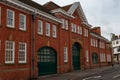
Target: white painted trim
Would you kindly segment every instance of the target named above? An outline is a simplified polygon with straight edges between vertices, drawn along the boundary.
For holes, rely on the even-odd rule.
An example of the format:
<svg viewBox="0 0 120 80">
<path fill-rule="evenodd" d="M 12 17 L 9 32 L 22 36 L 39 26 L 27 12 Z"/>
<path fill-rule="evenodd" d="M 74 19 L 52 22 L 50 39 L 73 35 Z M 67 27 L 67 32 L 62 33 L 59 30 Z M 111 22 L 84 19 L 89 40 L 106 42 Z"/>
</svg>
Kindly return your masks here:
<svg viewBox="0 0 120 80">
<path fill-rule="evenodd" d="M 39 32 L 37 33 L 41 35 L 43 34 L 43 21 L 41 20 L 36 21 L 39 22 L 36 24 L 38 24 L 37 28 L 38 26 L 37 30 L 38 29 L 37 31 Z M 42 27 L 41 28 L 41 31 L 40 32 L 38 31 L 40 27 Z M 41 25 L 39 27 L 39 23 L 41 23 Z"/>
<path fill-rule="evenodd" d="M 7 41 L 9 40 L 5 41 L 5 64 L 13 64 L 15 60 L 14 61 L 15 57 L 15 42 L 13 41 Z M 13 57 L 12 55 L 13 60 L 11 61 L 6 61 L 6 49 L 7 51 L 6 46 L 6 42 L 13 42 Z"/>
<path fill-rule="evenodd" d="M 49 19 L 53 20 L 59 23 L 62 23 L 62 21 L 56 17 L 44 12 L 33 7 L 28 5 L 16 0 L 5 0 L 16 5 L 23 8 L 28 10 L 32 12 L 35 12 L 40 15 L 48 18 Z"/>
<path fill-rule="evenodd" d="M 16 28 L 14 27 L 15 23 L 15 12 L 13 10 L 9 9 L 7 9 L 7 14 L 6 19 L 7 17 L 6 23 L 7 27 L 12 28 Z M 13 24 L 12 25 L 8 25 L 8 11 L 14 12 L 13 13 Z"/>
<path fill-rule="evenodd" d="M 98 38 L 107 42 L 110 42 L 108 40 L 104 38 L 93 33 L 90 33 L 90 35 Z"/>
<path fill-rule="evenodd" d="M 57 30 L 56 32 L 57 28 L 56 25 L 53 25 L 52 28 L 52 35 L 55 39 L 57 36 Z M 54 33 L 53 34 L 53 32 L 54 32 Z"/>
<path fill-rule="evenodd" d="M 18 61 L 19 63 L 26 63 L 26 58 L 27 58 L 27 44 L 23 42 L 19 42 L 19 46 L 20 44 L 25 44 L 25 60 L 24 61 L 19 61 L 19 54 L 18 54 Z M 19 52 L 18 53 L 19 53 Z"/>
<path fill-rule="evenodd" d="M 71 18 L 73 18 L 75 17 L 71 15 L 62 9 L 60 8 L 56 9 L 55 9 L 50 12 L 54 13 L 58 13 L 58 12 L 63 14 Z"/>
<path fill-rule="evenodd" d="M 19 16 L 19 29 L 21 30 L 26 31 L 26 15 L 20 13 Z M 24 29 L 20 27 L 20 17 L 21 15 L 24 16 Z"/>
<path fill-rule="evenodd" d="M 50 23 L 46 23 L 45 26 L 45 32 L 46 36 L 50 36 Z M 48 28 L 48 32 L 47 34 L 47 30 Z"/>
</svg>

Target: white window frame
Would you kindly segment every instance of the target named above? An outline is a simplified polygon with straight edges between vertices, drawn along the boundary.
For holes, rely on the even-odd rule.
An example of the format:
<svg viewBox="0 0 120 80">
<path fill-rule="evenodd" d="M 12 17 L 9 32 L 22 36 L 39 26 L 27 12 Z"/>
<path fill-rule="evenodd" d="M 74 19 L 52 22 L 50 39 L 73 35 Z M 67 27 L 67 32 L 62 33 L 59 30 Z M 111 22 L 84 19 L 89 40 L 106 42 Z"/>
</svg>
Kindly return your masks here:
<svg viewBox="0 0 120 80">
<path fill-rule="evenodd" d="M 109 54 L 107 54 L 107 62 L 111 62 L 112 60 L 111 55 Z"/>
<path fill-rule="evenodd" d="M 50 36 L 50 23 L 46 23 L 46 36 Z"/>
<path fill-rule="evenodd" d="M 93 39 L 91 37 L 91 46 L 93 46 Z"/>
<path fill-rule="evenodd" d="M 81 36 L 82 34 L 82 27 L 80 27 L 80 32 L 79 32 Z"/>
<path fill-rule="evenodd" d="M 98 41 L 96 39 L 96 47 L 98 47 Z"/>
<path fill-rule="evenodd" d="M 77 31 L 76 24 L 74 24 L 75 30 L 74 32 L 76 33 Z"/>
<path fill-rule="evenodd" d="M 68 20 L 65 20 L 65 27 L 67 31 L 68 29 Z"/>
<path fill-rule="evenodd" d="M 23 42 L 19 42 L 19 53 L 18 51 L 19 55 L 18 53 L 18 59 L 19 63 L 26 63 L 26 61 L 27 55 L 26 57 L 27 53 L 27 44 Z M 26 60 L 22 61 L 19 60 L 20 56 L 19 57 L 20 53 L 20 52 L 24 52 L 25 53 L 24 56 L 25 54 L 24 59 Z M 22 50 L 20 48 L 21 43 L 23 45 L 24 43 L 25 48 L 26 49 Z"/>
<path fill-rule="evenodd" d="M 88 30 L 86 29 L 84 29 L 84 36 L 87 37 L 88 37 Z"/>
<path fill-rule="evenodd" d="M 72 31 L 73 33 L 74 31 L 74 26 L 73 25 L 75 24 L 71 23 Z"/>
<path fill-rule="evenodd" d="M 68 62 L 68 48 L 66 47 L 64 47 L 64 62 Z"/>
<path fill-rule="evenodd" d="M 15 18 L 14 19 L 15 14 L 13 10 L 7 9 L 7 27 L 12 28 L 14 28 L 14 24 Z M 13 18 L 12 16 L 13 22 L 12 20 L 12 25 L 8 24 L 8 11 L 12 12 L 13 14 Z"/>
<path fill-rule="evenodd" d="M 38 21 L 38 34 L 42 35 L 43 33 L 43 21 L 39 20 Z M 39 26 L 39 24 L 40 24 L 40 25 Z"/>
<path fill-rule="evenodd" d="M 86 50 L 86 62 L 89 62 L 89 52 L 90 51 Z"/>
<path fill-rule="evenodd" d="M 100 62 L 105 62 L 106 61 L 105 56 L 105 54 L 104 53 L 100 53 Z"/>
<path fill-rule="evenodd" d="M 19 14 L 19 29 L 25 31 L 26 31 L 26 15 L 22 14 Z M 25 24 L 24 25 L 22 28 L 21 26 L 21 22 Z M 21 17 L 22 15 L 24 19 L 21 21 Z"/>
<path fill-rule="evenodd" d="M 56 32 L 57 28 L 56 25 L 53 25 L 52 30 L 52 35 L 55 39 L 57 36 L 57 30 Z"/>
<path fill-rule="evenodd" d="M 5 62 L 6 64 L 10 64 L 14 63 L 15 53 L 15 42 L 13 41 L 5 41 Z M 11 55 L 12 53 L 12 60 L 10 61 L 7 60 L 7 55 L 9 55 L 11 54 L 6 52 L 11 52 L 12 51 Z M 7 49 L 10 48 L 11 45 L 12 47 L 12 49 Z M 9 46 L 9 47 L 8 48 L 8 46 Z"/>
</svg>

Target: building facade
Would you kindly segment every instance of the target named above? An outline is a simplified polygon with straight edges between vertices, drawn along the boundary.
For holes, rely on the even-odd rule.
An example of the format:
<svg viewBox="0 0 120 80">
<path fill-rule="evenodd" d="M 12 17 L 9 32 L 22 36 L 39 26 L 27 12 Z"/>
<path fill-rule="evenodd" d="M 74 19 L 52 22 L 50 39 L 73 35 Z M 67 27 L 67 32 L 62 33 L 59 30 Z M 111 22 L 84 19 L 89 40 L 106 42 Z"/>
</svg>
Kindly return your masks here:
<svg viewBox="0 0 120 80">
<path fill-rule="evenodd" d="M 60 73 L 64 73 L 77 70 L 83 70 L 85 69 L 106 66 L 111 62 L 111 50 L 109 47 L 109 41 L 102 36 L 101 35 L 101 31 L 99 27 L 92 28 L 92 27 L 88 22 L 85 16 L 81 6 L 79 2 L 76 2 L 72 4 L 66 6 L 62 6 L 62 7 L 50 1 L 42 6 L 39 4 L 31 0 L 2 0 L 4 1 L 0 1 L 0 79 L 3 80 L 29 80 L 34 78 L 38 78 L 39 76 L 55 74 Z"/>
<path fill-rule="evenodd" d="M 113 34 L 112 37 L 111 42 L 112 40 L 112 46 L 113 56 L 114 62 L 119 64 L 120 62 L 120 36 L 118 35 Z"/>
</svg>

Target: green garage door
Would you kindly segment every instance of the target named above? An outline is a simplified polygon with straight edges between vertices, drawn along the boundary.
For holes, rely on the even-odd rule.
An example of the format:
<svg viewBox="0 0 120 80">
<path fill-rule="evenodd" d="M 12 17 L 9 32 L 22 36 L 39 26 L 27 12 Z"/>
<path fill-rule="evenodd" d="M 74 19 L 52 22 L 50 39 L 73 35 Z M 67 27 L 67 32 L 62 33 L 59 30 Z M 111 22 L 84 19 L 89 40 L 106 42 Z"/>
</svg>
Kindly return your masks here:
<svg viewBox="0 0 120 80">
<path fill-rule="evenodd" d="M 38 74 L 39 76 L 53 74 L 57 73 L 57 65 L 56 52 L 55 50 L 49 47 L 44 47 L 38 50 Z"/>
<path fill-rule="evenodd" d="M 73 70 L 79 70 L 80 68 L 80 48 L 78 43 L 76 43 L 72 46 L 72 50 L 73 60 Z"/>
</svg>

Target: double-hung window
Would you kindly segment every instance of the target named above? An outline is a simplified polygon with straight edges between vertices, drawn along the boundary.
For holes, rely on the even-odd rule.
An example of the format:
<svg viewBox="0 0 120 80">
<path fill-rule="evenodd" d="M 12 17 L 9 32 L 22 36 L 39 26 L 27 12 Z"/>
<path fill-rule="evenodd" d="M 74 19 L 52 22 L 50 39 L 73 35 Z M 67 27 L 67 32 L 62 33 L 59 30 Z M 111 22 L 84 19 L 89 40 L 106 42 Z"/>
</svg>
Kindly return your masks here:
<svg viewBox="0 0 120 80">
<path fill-rule="evenodd" d="M 19 63 L 26 63 L 26 52 L 27 48 L 26 43 L 22 42 L 19 42 Z"/>
<path fill-rule="evenodd" d="M 64 62 L 68 62 L 68 48 L 66 47 L 64 47 Z"/>
<path fill-rule="evenodd" d="M 6 41 L 5 44 L 5 63 L 14 63 L 14 59 L 15 51 L 15 42 L 13 41 Z"/>
<path fill-rule="evenodd" d="M 82 34 L 82 27 L 80 27 L 80 31 L 79 32 L 81 36 Z"/>
<path fill-rule="evenodd" d="M 54 24 L 52 28 L 53 32 L 52 30 L 52 35 L 55 39 L 56 37 L 56 26 Z"/>
<path fill-rule="evenodd" d="M 22 30 L 26 30 L 26 16 L 24 14 L 20 14 L 19 17 L 19 29 Z"/>
<path fill-rule="evenodd" d="M 46 23 L 46 36 L 50 36 L 50 24 L 48 23 Z"/>
<path fill-rule="evenodd" d="M 67 31 L 68 29 L 68 20 L 65 20 L 65 27 Z"/>
<path fill-rule="evenodd" d="M 13 11 L 9 9 L 7 9 L 7 27 L 14 28 L 14 11 Z"/>
<path fill-rule="evenodd" d="M 40 20 L 38 20 L 38 34 L 43 34 L 43 22 Z"/>
</svg>

